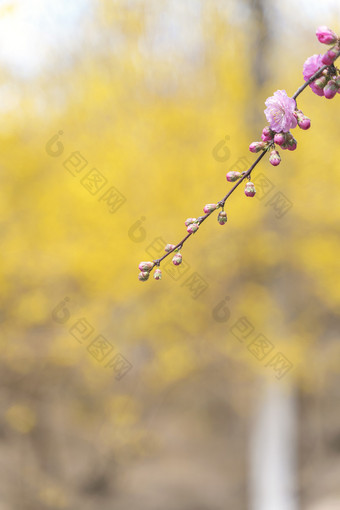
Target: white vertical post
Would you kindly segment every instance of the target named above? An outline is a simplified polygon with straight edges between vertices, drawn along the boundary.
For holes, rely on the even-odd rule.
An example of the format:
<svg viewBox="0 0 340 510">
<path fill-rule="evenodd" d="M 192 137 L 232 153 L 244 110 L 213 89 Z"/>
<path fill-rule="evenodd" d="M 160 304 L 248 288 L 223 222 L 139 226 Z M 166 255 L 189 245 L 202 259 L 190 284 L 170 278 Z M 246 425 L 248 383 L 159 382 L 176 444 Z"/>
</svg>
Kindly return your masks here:
<svg viewBox="0 0 340 510">
<path fill-rule="evenodd" d="M 266 382 L 264 390 L 256 414 L 251 432 L 249 462 L 249 506 L 250 510 L 299 510 L 297 491 L 297 406 L 296 397 L 292 387 L 284 384 Z"/>
</svg>

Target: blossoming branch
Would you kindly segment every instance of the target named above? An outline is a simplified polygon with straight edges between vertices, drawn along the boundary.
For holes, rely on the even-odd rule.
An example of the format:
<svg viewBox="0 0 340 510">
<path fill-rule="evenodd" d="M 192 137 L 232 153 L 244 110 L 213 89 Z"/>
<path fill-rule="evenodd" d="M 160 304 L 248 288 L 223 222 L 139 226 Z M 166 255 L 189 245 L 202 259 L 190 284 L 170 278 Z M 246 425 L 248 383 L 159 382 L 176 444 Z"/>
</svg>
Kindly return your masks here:
<svg viewBox="0 0 340 510">
<path fill-rule="evenodd" d="M 191 235 L 197 232 L 200 226 L 215 210 L 220 209 L 217 220 L 220 225 L 225 225 L 227 221 L 227 215 L 224 209 L 226 200 L 243 181 L 247 179 L 244 192 L 247 197 L 254 197 L 256 193 L 255 185 L 250 181 L 252 171 L 268 151 L 269 153 L 269 162 L 274 166 L 280 165 L 281 157 L 277 149 L 294 151 L 297 147 L 297 141 L 290 130 L 298 127 L 305 131 L 310 128 L 311 122 L 297 106 L 296 99 L 308 85 L 316 95 L 331 99 L 340 91 L 340 70 L 334 66 L 334 62 L 340 55 L 340 38 L 326 26 L 321 26 L 316 30 L 316 35 L 320 43 L 333 46 L 323 55 L 319 54 L 308 57 L 303 66 L 303 75 L 305 82 L 290 99 L 285 90 L 278 90 L 264 102 L 267 107 L 264 111 L 268 124 L 262 130 L 261 141 L 250 143 L 249 150 L 253 153 L 262 152 L 248 170 L 243 172 L 229 171 L 226 176 L 227 182 L 236 182 L 229 191 L 219 202 L 212 204 L 206 204 L 203 209 L 204 215 L 197 218 L 188 218 L 185 223 L 187 234 L 178 244 L 167 244 L 164 249 L 166 254 L 154 261 L 140 262 L 139 267 L 140 272 L 138 277 L 140 281 L 147 281 L 153 268 L 155 268 L 154 277 L 157 281 L 162 278 L 160 264 L 164 258 L 174 253 L 172 260 L 174 265 L 180 265 L 182 261 L 182 256 L 180 252 L 184 244 Z"/>
</svg>

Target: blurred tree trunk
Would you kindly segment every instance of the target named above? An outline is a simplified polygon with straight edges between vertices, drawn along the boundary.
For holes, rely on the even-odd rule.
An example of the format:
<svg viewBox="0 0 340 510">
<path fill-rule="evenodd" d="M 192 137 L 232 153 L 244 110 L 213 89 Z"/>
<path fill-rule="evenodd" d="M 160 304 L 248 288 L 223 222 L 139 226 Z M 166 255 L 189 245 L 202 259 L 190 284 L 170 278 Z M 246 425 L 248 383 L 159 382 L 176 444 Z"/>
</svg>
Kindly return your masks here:
<svg viewBox="0 0 340 510">
<path fill-rule="evenodd" d="M 296 489 L 297 472 L 296 445 L 297 416 L 295 393 L 292 386 L 265 380 L 261 394 L 258 400 L 258 406 L 251 430 L 249 458 L 249 505 L 250 510 L 297 510 Z M 268 60 L 268 50 L 271 46 L 272 41 L 269 27 L 270 5 L 266 0 L 248 0 L 248 6 L 251 11 L 252 40 L 249 45 L 251 53 L 252 73 L 254 88 L 250 101 L 252 102 L 253 121 L 252 125 L 257 126 L 263 121 L 263 110 L 261 106 L 264 100 L 262 96 L 263 86 L 270 77 L 270 68 Z M 269 280 L 266 285 L 270 286 Z"/>
</svg>

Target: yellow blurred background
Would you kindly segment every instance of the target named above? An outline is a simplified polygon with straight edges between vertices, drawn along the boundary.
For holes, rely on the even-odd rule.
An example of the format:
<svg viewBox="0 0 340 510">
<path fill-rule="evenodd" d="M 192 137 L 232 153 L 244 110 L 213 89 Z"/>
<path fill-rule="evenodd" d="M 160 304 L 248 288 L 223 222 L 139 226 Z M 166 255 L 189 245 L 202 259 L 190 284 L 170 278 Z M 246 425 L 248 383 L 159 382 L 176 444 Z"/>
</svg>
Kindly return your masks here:
<svg viewBox="0 0 340 510">
<path fill-rule="evenodd" d="M 242 184 L 227 202 L 228 223 L 221 227 L 213 214 L 182 248 L 183 264 L 177 271 L 165 258 L 162 281 L 138 282 L 138 262 L 162 256 L 165 243 L 177 243 L 185 234 L 184 219 L 201 215 L 204 204 L 221 200 L 231 185 L 224 179 L 228 170 L 248 167 L 256 158 L 248 150 L 249 143 L 259 139 L 265 122 L 263 101 L 277 89 L 285 89 L 290 97 L 302 83 L 302 66 L 307 56 L 325 51 L 314 36 L 317 25 L 327 25 L 340 33 L 340 9 L 337 2 L 298 2 L 170 0 L 55 1 L 0 2 L 0 60 L 1 170 L 0 195 L 2 258 L 0 273 L 1 313 L 1 509 L 90 509 L 99 504 L 102 509 L 208 510 L 258 508 L 253 500 L 249 468 L 254 421 L 267 387 L 293 399 L 296 430 L 294 483 L 297 509 L 322 510 L 340 508 L 339 360 L 340 252 L 337 178 L 339 156 L 339 95 L 331 101 L 316 96 L 309 88 L 298 98 L 298 105 L 313 123 L 309 131 L 295 130 L 299 149 L 283 152 L 281 165 L 273 168 L 266 157 L 252 174 L 259 191 L 254 199 L 244 197 Z M 264 340 L 269 353 L 259 354 L 258 340 Z"/>
</svg>

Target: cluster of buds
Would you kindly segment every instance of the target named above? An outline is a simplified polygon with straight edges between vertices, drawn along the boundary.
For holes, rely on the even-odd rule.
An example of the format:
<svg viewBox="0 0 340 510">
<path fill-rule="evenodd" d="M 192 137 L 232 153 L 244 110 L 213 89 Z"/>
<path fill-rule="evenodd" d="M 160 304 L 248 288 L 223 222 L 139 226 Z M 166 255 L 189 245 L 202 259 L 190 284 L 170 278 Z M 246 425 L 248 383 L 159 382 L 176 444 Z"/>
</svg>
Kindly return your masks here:
<svg viewBox="0 0 340 510">
<path fill-rule="evenodd" d="M 309 80 L 312 76 L 324 66 L 327 66 L 316 79 L 312 81 L 309 85 L 315 94 L 322 96 L 328 99 L 332 99 L 337 93 L 340 93 L 340 83 L 339 70 L 335 68 L 334 63 L 335 59 L 340 55 L 340 38 L 331 30 L 327 26 L 322 26 L 317 29 L 316 34 L 318 39 L 322 44 L 333 45 L 324 55 L 314 55 L 308 58 L 304 63 L 303 74 L 305 81 Z"/>
<path fill-rule="evenodd" d="M 267 151 L 271 149 L 269 156 L 269 161 L 273 166 L 277 166 L 281 163 L 281 158 L 279 153 L 275 146 L 279 146 L 281 149 L 293 151 L 297 148 L 297 141 L 287 127 L 293 128 L 298 125 L 302 130 L 306 130 L 310 128 L 311 122 L 309 118 L 303 114 L 302 110 L 296 109 L 287 112 L 288 119 L 285 124 L 283 129 L 279 131 L 268 125 L 264 127 L 261 136 L 262 141 L 256 142 L 252 142 L 249 147 L 250 152 L 255 153 L 262 151 Z M 271 109 L 275 109 L 276 106 L 273 100 L 270 105 Z M 271 112 L 266 116 L 270 121 L 272 113 Z M 284 94 L 280 94 L 285 99 L 291 100 L 289 98 L 284 96 Z M 283 118 L 286 111 L 282 113 Z M 276 91 L 280 93 L 285 91 Z M 280 102 L 277 106 L 280 107 Z M 274 99 L 275 95 L 274 97 L 268 99 Z"/>
<path fill-rule="evenodd" d="M 324 65 L 331 66 L 337 57 L 340 51 L 340 38 L 331 30 L 325 26 L 321 26 L 316 30 L 316 35 L 318 39 L 321 43 L 329 45 L 332 44 L 333 46 L 323 55 L 321 60 Z"/>
<path fill-rule="evenodd" d="M 338 76 L 331 71 L 331 73 L 329 69 L 325 69 L 322 74 L 321 77 L 314 81 L 314 88 L 320 91 L 320 95 L 322 95 L 328 99 L 332 99 L 338 93 L 340 93 L 340 76 Z M 337 71 L 335 68 L 335 73 L 337 73 Z"/>
<path fill-rule="evenodd" d="M 152 269 L 156 266 L 153 277 L 156 281 L 162 279 L 162 272 L 159 266 L 159 260 L 155 261 L 146 261 L 140 263 L 139 266 L 140 274 L 139 272 L 138 279 L 141 281 L 146 281 L 149 279 Z M 172 260 L 173 264 L 177 266 L 182 263 L 182 256 L 179 252 L 180 247 L 176 248 L 176 245 L 172 244 L 167 244 L 163 250 L 167 253 L 174 251 L 175 253 Z"/>
<path fill-rule="evenodd" d="M 155 265 L 155 263 L 153 262 L 148 261 L 146 262 L 142 262 L 139 264 L 139 268 L 141 272 L 139 273 L 138 277 L 140 281 L 144 281 L 148 280 L 151 271 Z M 156 278 L 154 275 L 155 279 L 160 279 L 160 277 Z"/>
<path fill-rule="evenodd" d="M 187 228 L 187 232 L 191 234 L 197 232 L 200 223 L 198 219 L 194 218 L 188 218 L 185 222 L 185 224 Z"/>
</svg>

